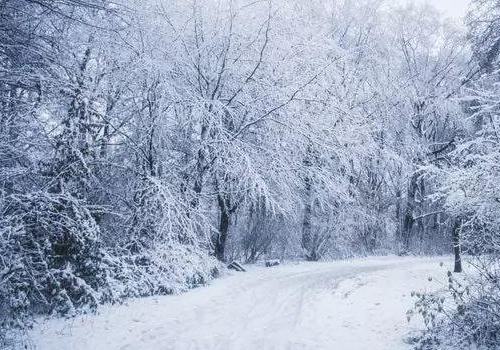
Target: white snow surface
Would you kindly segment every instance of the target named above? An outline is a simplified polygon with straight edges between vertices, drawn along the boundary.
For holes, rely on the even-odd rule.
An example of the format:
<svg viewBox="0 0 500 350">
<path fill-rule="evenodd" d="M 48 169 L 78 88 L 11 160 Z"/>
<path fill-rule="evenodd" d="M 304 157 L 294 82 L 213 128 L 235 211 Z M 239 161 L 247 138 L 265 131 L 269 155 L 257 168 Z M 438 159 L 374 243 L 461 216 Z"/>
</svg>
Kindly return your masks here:
<svg viewBox="0 0 500 350">
<path fill-rule="evenodd" d="M 145 298 L 130 300 L 124 305 L 104 306 L 98 315 L 87 315 L 68 320 L 52 319 L 39 322 L 31 333 L 34 344 L 40 350 L 269 350 L 403 350 L 412 348 L 403 341 L 408 333 L 423 326 L 417 318 L 408 323 L 405 312 L 413 305 L 414 300 L 410 295 L 411 291 L 434 290 L 444 287 L 438 282 L 445 280 L 446 269 L 452 266 L 452 258 L 383 257 L 318 263 L 290 263 L 271 268 L 252 266 L 244 273 L 234 273 L 216 280 L 209 286 L 196 289 L 180 295 Z"/>
</svg>

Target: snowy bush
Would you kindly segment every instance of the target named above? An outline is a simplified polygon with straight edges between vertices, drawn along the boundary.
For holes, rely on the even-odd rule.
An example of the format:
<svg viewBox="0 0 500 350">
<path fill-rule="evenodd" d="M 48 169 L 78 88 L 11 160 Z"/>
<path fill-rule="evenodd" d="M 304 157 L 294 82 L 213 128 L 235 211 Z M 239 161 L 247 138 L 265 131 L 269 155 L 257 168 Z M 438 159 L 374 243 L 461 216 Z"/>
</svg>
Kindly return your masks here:
<svg viewBox="0 0 500 350">
<path fill-rule="evenodd" d="M 24 195 L 12 195 L 5 200 L 0 217 L 0 321 L 2 330 L 29 325 L 29 316 L 33 314 L 50 314 L 71 315 L 78 312 L 95 310 L 100 302 L 107 299 L 109 292 L 102 263 L 103 252 L 99 242 L 99 230 L 88 208 L 80 201 L 68 195 L 59 195 L 42 192 L 35 192 Z"/>
<path fill-rule="evenodd" d="M 174 189 L 171 182 L 155 177 L 149 177 L 137 181 L 133 198 L 135 206 L 133 211 L 123 214 L 127 219 L 127 231 L 119 233 L 121 246 L 110 246 L 104 260 L 109 268 L 108 277 L 114 286 L 112 290 L 120 297 L 131 297 L 178 293 L 208 282 L 219 273 L 220 265 L 209 253 L 210 248 L 206 232 L 210 232 L 211 228 L 200 214 L 188 205 L 184 204 L 181 197 Z"/>
<path fill-rule="evenodd" d="M 100 237 L 101 233 L 88 207 L 78 200 L 68 195 L 59 195 L 42 192 L 36 192 L 31 194 L 11 196 L 4 202 L 0 216 L 0 312 L 1 332 L 0 337 L 4 337 L 9 330 L 28 327 L 34 314 L 73 315 L 83 312 L 94 312 L 101 303 L 119 301 L 126 297 L 133 297 L 177 293 L 206 283 L 219 273 L 220 265 L 206 253 L 207 249 L 190 242 L 179 243 L 178 239 L 160 242 L 145 249 L 132 251 L 128 249 L 103 249 Z"/>
<path fill-rule="evenodd" d="M 409 312 L 409 316 L 418 313 L 423 318 L 426 328 L 421 334 L 415 337 L 416 349 L 423 350 L 437 349 L 444 350 L 472 348 L 477 349 L 498 349 L 500 342 L 500 264 L 491 257 L 476 258 L 469 261 L 472 272 L 469 276 L 460 276 L 448 271 L 448 281 L 446 289 L 436 293 L 415 293 L 417 300 L 414 309 Z"/>
<path fill-rule="evenodd" d="M 127 251 L 117 251 L 105 258 L 106 264 L 112 268 L 108 271 L 111 289 L 117 297 L 138 297 L 179 293 L 205 284 L 218 275 L 222 266 L 212 257 L 210 257 L 196 246 L 164 244 L 159 244 L 148 252 L 134 253 Z"/>
</svg>

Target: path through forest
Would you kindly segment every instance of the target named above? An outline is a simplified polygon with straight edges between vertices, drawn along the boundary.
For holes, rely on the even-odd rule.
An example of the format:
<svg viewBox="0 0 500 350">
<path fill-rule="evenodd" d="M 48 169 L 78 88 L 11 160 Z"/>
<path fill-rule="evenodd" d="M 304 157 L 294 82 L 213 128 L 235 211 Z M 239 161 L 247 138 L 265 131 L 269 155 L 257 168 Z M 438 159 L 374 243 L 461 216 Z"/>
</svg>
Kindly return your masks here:
<svg viewBox="0 0 500 350">
<path fill-rule="evenodd" d="M 435 289 L 440 287 L 439 280 L 444 280 L 446 269 L 452 263 L 451 258 L 409 258 L 390 257 L 362 259 L 338 262 L 288 264 L 273 268 L 253 267 L 247 273 L 238 273 L 216 280 L 209 286 L 197 289 L 181 295 L 139 299 L 130 301 L 125 305 L 104 307 L 99 315 L 81 317 L 70 321 L 52 320 L 40 323 L 33 331 L 33 340 L 38 349 L 109 350 L 279 350 L 333 349 L 350 350 L 399 350 L 411 348 L 402 341 L 408 332 L 422 325 L 417 319 L 408 324 L 405 313 L 414 301 L 410 294 L 412 290 Z M 446 264 L 439 268 L 440 260 Z"/>
</svg>

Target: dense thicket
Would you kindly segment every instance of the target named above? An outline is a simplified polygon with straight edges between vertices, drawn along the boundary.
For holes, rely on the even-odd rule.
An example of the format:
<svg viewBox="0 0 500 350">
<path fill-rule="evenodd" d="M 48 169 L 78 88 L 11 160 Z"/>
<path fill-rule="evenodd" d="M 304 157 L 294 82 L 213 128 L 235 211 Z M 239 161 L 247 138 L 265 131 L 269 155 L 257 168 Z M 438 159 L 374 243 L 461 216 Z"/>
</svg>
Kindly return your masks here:
<svg viewBox="0 0 500 350">
<path fill-rule="evenodd" d="M 500 253 L 499 214 L 500 206 L 499 181 L 500 141 L 498 133 L 499 122 L 500 42 L 500 3 L 492 0 L 473 0 L 467 21 L 472 54 L 470 73 L 459 96 L 465 115 L 462 131 L 454 141 L 455 145 L 449 155 L 449 162 L 445 168 L 432 168 L 429 175 L 439 183 L 435 196 L 443 205 L 444 210 L 455 220 L 453 236 L 456 253 L 463 250 L 473 255 L 469 260 L 470 274 L 465 278 L 448 273 L 448 292 L 435 295 L 421 295 L 417 306 L 429 328 L 419 340 L 419 349 L 454 349 L 459 348 L 498 349 L 500 345 Z M 456 264 L 455 271 L 461 271 L 461 266 Z"/>
<path fill-rule="evenodd" d="M 256 1 L 234 0 L 172 1 L 99 0 L 59 1 L 5 0 L 0 5 L 0 305 L 1 339 L 11 327 L 24 326 L 33 314 L 72 313 L 95 309 L 101 303 L 118 301 L 125 297 L 172 293 L 206 282 L 218 273 L 220 261 L 235 259 L 254 261 L 262 257 L 321 258 L 393 252 L 401 254 L 449 252 L 470 234 L 466 247 L 479 250 L 477 231 L 484 242 L 494 242 L 496 217 L 498 201 L 490 187 L 496 179 L 496 94 L 497 37 L 482 27 L 484 14 L 496 29 L 496 11 L 485 9 L 470 30 L 476 64 L 470 68 L 468 45 L 462 33 L 428 6 L 402 8 L 370 0 Z M 477 80 L 478 69 L 486 73 Z"/>
</svg>

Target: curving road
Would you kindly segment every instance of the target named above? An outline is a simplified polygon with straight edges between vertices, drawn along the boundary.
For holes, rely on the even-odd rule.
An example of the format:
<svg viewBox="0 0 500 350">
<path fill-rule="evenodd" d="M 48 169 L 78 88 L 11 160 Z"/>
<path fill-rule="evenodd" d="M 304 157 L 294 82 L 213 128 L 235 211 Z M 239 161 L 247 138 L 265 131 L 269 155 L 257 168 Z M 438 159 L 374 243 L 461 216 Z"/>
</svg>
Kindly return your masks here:
<svg viewBox="0 0 500 350">
<path fill-rule="evenodd" d="M 105 307 L 100 315 L 82 317 L 69 321 L 53 320 L 42 323 L 32 333 L 34 343 L 40 350 L 79 350 L 259 350 L 367 350 L 401 350 L 411 348 L 402 341 L 408 332 L 420 326 L 418 320 L 408 325 L 405 313 L 412 305 L 411 290 L 437 289 L 439 285 L 426 279 L 431 276 L 439 280 L 446 270 L 438 265 L 444 258 L 401 258 L 391 257 L 324 263 L 309 263 L 293 264 L 271 268 L 254 267 L 245 273 L 237 273 L 218 280 L 206 288 L 200 288 L 181 295 L 134 300 L 123 306 Z M 445 257 L 444 262 L 449 264 L 451 259 Z"/>
</svg>

